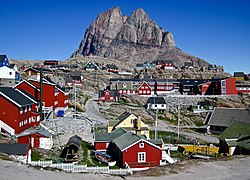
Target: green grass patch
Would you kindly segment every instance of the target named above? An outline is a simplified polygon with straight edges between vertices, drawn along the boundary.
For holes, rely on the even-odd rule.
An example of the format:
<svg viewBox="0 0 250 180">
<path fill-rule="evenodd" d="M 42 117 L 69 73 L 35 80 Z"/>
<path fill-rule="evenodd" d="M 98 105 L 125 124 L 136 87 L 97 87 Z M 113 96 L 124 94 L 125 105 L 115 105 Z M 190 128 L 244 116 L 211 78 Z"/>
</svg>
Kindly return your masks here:
<svg viewBox="0 0 250 180">
<path fill-rule="evenodd" d="M 33 149 L 31 152 L 31 160 L 34 161 L 42 160 L 43 156 L 39 151 Z"/>
</svg>

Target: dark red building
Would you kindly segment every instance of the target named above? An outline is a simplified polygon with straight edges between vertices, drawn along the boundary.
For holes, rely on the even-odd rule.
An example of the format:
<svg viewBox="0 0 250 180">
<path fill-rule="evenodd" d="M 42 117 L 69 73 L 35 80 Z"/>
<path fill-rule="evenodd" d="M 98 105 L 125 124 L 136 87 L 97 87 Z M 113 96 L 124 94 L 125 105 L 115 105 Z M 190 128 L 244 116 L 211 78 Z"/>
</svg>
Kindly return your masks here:
<svg viewBox="0 0 250 180">
<path fill-rule="evenodd" d="M 119 94 L 117 90 L 111 90 L 105 89 L 107 90 L 99 90 L 98 99 L 99 102 L 109 101 L 113 101 L 115 102 L 120 100 L 120 92 Z"/>
<path fill-rule="evenodd" d="M 153 167 L 159 166 L 161 164 L 162 156 L 162 150 L 160 146 L 153 143 L 149 140 L 144 139 L 131 132 L 127 132 L 127 133 L 115 139 L 111 142 L 110 143 L 108 148 L 107 153 L 111 155 L 114 160 L 116 160 L 116 164 L 120 167 L 126 167 L 126 164 L 127 165 L 132 168 L 136 168 Z"/>
<path fill-rule="evenodd" d="M 32 111 L 32 105 L 36 104 L 37 103 L 32 100 L 26 96 L 18 90 L 12 88 L 6 87 L 0 87 L 0 120 L 7 125 L 5 130 L 9 132 L 9 133 L 13 135 L 21 132 L 34 125 L 33 123 L 39 121 L 39 116 L 33 113 L 38 113 Z M 2 128 L 4 127 L 3 125 Z M 10 127 L 9 129 L 7 128 Z"/>
<path fill-rule="evenodd" d="M 137 90 L 139 96 L 140 95 L 148 96 L 152 95 L 152 90 L 150 86 L 149 86 L 147 82 L 144 81 L 139 87 Z"/>
</svg>

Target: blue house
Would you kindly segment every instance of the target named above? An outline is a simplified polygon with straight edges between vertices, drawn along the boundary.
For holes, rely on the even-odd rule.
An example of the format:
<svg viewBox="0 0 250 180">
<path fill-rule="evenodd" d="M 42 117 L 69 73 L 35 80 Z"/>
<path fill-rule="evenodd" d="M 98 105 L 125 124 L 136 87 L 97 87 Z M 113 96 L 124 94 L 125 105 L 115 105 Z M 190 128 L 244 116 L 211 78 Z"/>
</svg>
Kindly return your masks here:
<svg viewBox="0 0 250 180">
<path fill-rule="evenodd" d="M 9 66 L 9 62 L 7 56 L 5 55 L 0 55 L 0 67 L 7 66 Z"/>
<path fill-rule="evenodd" d="M 154 65 L 150 62 L 144 62 L 144 67 L 147 69 L 151 69 L 153 66 Z"/>
</svg>

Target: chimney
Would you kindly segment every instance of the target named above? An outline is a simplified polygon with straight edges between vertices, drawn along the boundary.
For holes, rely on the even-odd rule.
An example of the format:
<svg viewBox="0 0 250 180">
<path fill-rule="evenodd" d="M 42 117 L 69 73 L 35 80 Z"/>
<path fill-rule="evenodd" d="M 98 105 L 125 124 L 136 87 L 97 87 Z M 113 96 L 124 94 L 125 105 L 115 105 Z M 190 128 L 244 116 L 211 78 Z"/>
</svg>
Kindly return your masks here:
<svg viewBox="0 0 250 180">
<path fill-rule="evenodd" d="M 139 131 L 141 128 L 141 116 L 138 116 L 137 120 L 136 121 L 136 126 Z"/>
</svg>

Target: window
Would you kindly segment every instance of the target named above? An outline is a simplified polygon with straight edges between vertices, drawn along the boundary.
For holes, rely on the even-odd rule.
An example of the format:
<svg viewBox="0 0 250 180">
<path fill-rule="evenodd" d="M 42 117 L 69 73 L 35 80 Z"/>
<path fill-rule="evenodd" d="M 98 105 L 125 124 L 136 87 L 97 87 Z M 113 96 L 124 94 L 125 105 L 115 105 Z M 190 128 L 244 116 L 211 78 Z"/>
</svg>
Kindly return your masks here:
<svg viewBox="0 0 250 180">
<path fill-rule="evenodd" d="M 138 155 L 138 160 L 139 164 L 141 162 L 146 162 L 146 152 L 139 152 Z"/>
<path fill-rule="evenodd" d="M 9 72 L 9 75 L 12 75 L 12 72 Z"/>
<path fill-rule="evenodd" d="M 144 148 L 144 143 L 142 142 L 140 143 L 139 144 L 139 148 Z"/>
<path fill-rule="evenodd" d="M 130 124 L 134 124 L 134 119 L 131 119 L 130 122 Z"/>
</svg>

